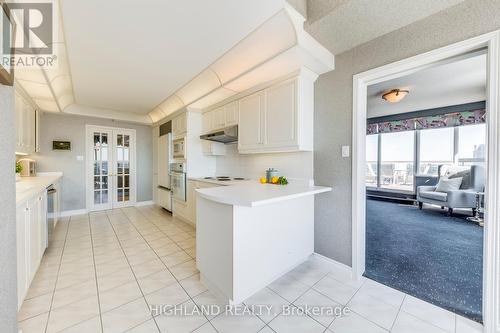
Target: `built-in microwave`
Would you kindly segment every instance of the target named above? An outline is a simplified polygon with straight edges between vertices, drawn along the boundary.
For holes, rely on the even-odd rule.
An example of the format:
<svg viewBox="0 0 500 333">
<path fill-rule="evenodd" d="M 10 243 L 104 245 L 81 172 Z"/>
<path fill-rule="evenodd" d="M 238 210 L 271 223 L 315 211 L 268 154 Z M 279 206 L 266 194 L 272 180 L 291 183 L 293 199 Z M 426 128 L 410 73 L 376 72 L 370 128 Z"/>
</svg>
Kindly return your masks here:
<svg viewBox="0 0 500 333">
<path fill-rule="evenodd" d="M 181 138 L 173 140 L 173 158 L 176 159 L 184 159 L 186 151 L 185 138 Z"/>
</svg>

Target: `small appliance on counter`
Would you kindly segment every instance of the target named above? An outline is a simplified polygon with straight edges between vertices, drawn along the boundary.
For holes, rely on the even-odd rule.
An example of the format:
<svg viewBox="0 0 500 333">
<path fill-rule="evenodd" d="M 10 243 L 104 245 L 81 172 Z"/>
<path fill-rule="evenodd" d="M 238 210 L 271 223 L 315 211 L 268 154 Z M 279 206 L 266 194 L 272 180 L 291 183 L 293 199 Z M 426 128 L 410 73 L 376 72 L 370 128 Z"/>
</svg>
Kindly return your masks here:
<svg viewBox="0 0 500 333">
<path fill-rule="evenodd" d="M 270 169 L 266 170 L 266 179 L 268 183 L 271 183 L 273 177 L 279 176 L 278 175 L 278 170 L 277 170 L 273 168 L 268 168 Z"/>
<path fill-rule="evenodd" d="M 17 162 L 22 166 L 22 170 L 20 174 L 23 177 L 36 177 L 36 161 L 31 159 L 21 159 Z"/>
</svg>

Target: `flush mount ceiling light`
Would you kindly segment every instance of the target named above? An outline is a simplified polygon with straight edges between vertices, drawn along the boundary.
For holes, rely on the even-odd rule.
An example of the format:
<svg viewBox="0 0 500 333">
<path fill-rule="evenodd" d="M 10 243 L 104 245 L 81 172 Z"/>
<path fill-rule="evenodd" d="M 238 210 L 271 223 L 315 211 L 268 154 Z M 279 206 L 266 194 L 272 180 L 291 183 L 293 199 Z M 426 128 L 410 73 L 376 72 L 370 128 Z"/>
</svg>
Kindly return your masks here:
<svg viewBox="0 0 500 333">
<path fill-rule="evenodd" d="M 395 103 L 399 102 L 406 97 L 406 95 L 410 92 L 407 90 L 394 89 L 384 94 L 383 93 L 382 98 L 386 101 L 391 103 Z"/>
</svg>

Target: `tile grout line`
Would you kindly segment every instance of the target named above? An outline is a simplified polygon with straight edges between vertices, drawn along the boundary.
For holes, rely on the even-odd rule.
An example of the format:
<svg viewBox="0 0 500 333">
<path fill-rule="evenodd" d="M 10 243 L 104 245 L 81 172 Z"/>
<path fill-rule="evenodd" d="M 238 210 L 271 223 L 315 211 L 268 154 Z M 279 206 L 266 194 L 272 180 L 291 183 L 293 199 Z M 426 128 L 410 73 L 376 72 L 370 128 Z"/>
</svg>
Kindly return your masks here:
<svg viewBox="0 0 500 333">
<path fill-rule="evenodd" d="M 66 230 L 63 247 L 61 254 L 57 272 L 56 279 L 52 293 L 51 302 L 45 327 L 44 331 L 43 332 L 47 333 L 48 326 L 50 319 L 54 297 L 55 295 L 57 284 L 59 277 L 59 273 L 61 268 L 64 251 L 66 247 L 66 244 L 67 236 L 69 232 L 69 226 L 71 222 L 71 218 L 70 218 L 67 223 Z"/>
<path fill-rule="evenodd" d="M 137 228 L 127 215 L 125 213 L 125 215 L 130 222 L 144 240 L 169 272 L 172 275 L 179 285 L 184 291 L 189 298 L 198 309 L 199 307 L 191 296 L 185 289 L 180 282 L 180 281 L 171 271 L 167 266 L 161 259 L 161 258 L 144 237 Z M 147 217 L 138 210 L 141 215 L 150 223 L 154 225 L 158 228 L 156 224 L 154 223 Z M 205 318 L 216 331 L 217 333 L 218 331 L 205 314 L 203 314 L 203 315 Z M 177 243 L 161 230 L 159 231 L 166 236 L 166 237 L 172 241 L 178 246 Z M 153 315 L 153 319 L 157 325 L 155 317 Z M 185 278 L 188 278 L 193 276 L 197 274 L 195 274 L 192 275 Z M 173 215 L 171 219 L 174 219 Z M 205 323 L 199 327 L 204 325 L 207 323 Z M 185 253 L 190 257 L 189 254 Z"/>
</svg>

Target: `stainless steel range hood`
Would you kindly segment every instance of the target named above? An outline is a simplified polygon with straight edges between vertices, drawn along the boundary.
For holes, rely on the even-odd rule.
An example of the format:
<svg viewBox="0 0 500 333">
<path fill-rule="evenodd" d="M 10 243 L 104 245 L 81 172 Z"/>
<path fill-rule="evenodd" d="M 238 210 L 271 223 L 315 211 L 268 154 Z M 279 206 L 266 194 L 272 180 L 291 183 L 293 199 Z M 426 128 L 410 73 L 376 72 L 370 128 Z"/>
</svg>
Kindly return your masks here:
<svg viewBox="0 0 500 333">
<path fill-rule="evenodd" d="M 226 143 L 230 143 L 237 142 L 238 140 L 238 126 L 236 125 L 234 126 L 228 127 L 211 133 L 205 134 L 200 136 L 200 139 L 218 142 L 226 144 Z"/>
</svg>

